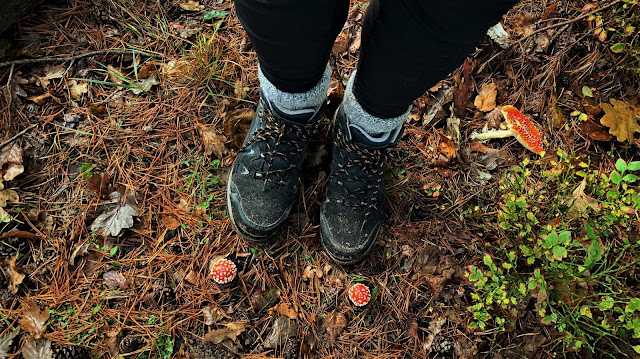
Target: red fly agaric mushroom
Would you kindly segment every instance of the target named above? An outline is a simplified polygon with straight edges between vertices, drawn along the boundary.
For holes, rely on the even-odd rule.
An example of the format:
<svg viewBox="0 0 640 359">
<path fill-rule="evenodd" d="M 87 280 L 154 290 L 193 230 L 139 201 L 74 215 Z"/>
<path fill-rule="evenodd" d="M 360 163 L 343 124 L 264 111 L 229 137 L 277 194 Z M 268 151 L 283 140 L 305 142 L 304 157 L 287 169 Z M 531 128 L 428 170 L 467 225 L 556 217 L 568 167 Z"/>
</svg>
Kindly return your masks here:
<svg viewBox="0 0 640 359">
<path fill-rule="evenodd" d="M 523 114 L 517 109 L 509 104 L 501 108 L 501 111 L 505 120 L 508 130 L 494 130 L 488 131 L 478 134 L 472 134 L 471 139 L 482 140 L 497 138 L 502 138 L 514 136 L 524 147 L 537 154 L 544 155 L 544 150 L 541 136 L 537 127 Z"/>
<path fill-rule="evenodd" d="M 348 291 L 348 295 L 351 301 L 357 306 L 363 306 L 367 304 L 370 300 L 371 296 L 369 288 L 365 284 L 357 283 L 351 287 Z"/>
<path fill-rule="evenodd" d="M 219 284 L 225 284 L 231 282 L 235 278 L 237 271 L 236 265 L 230 260 L 222 258 L 218 260 L 212 265 L 211 270 L 211 275 L 214 281 Z"/>
</svg>

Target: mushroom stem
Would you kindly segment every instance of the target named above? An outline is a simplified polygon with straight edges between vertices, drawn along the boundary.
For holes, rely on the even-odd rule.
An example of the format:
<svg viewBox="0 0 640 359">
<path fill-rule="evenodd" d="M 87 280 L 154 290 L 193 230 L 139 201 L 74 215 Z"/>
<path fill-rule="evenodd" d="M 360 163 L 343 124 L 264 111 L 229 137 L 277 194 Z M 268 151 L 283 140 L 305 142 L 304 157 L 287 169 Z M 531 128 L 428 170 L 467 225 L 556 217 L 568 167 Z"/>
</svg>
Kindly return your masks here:
<svg viewBox="0 0 640 359">
<path fill-rule="evenodd" d="M 514 133 L 510 130 L 489 130 L 489 131 L 481 133 L 474 133 L 471 135 L 471 139 L 474 140 L 484 140 L 510 137 L 514 136 Z"/>
</svg>

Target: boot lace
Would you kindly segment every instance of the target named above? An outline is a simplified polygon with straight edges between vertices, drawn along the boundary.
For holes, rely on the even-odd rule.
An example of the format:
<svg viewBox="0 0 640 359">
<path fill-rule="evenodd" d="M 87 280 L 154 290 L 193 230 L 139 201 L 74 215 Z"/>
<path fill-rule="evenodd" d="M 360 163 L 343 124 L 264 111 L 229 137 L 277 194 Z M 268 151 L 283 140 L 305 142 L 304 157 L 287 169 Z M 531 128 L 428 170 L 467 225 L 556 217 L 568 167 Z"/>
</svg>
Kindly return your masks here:
<svg viewBox="0 0 640 359">
<path fill-rule="evenodd" d="M 255 143 L 259 144 L 264 144 L 264 148 L 261 152 L 258 165 L 254 178 L 263 180 L 278 185 L 288 185 L 291 179 L 297 180 L 298 175 L 292 176 L 289 175 L 291 171 L 300 171 L 303 153 L 305 149 L 303 144 L 306 144 L 318 127 L 317 122 L 304 125 L 296 125 L 285 122 L 276 118 L 266 105 L 258 115 L 262 120 L 262 125 L 257 129 L 252 138 L 242 149 L 242 152 L 248 147 Z"/>
<path fill-rule="evenodd" d="M 383 177 L 383 150 L 366 148 L 359 146 L 351 141 L 340 127 L 337 127 L 336 147 L 339 152 L 338 161 L 338 171 L 330 176 L 338 176 L 338 184 L 342 185 L 343 191 L 344 203 L 349 206 L 354 207 L 367 207 L 373 209 L 377 209 L 378 204 L 376 200 Z M 357 171 L 349 171 L 349 169 L 357 169 Z"/>
</svg>

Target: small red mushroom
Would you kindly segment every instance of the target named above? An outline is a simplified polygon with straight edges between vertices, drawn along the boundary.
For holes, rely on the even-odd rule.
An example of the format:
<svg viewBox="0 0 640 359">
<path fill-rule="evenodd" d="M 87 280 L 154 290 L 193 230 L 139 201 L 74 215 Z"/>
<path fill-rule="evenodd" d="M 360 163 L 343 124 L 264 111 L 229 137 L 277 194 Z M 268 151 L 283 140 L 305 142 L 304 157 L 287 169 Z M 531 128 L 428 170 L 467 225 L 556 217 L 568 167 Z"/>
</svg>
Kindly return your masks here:
<svg viewBox="0 0 640 359">
<path fill-rule="evenodd" d="M 508 130 L 492 130 L 481 133 L 475 133 L 471 135 L 471 139 L 480 140 L 509 137 L 513 136 L 526 148 L 537 154 L 544 155 L 544 150 L 541 136 L 538 129 L 527 117 L 514 107 L 510 105 L 505 105 L 501 109 Z"/>
<path fill-rule="evenodd" d="M 235 264 L 230 260 L 222 258 L 218 260 L 212 265 L 211 270 L 211 276 L 216 283 L 221 284 L 225 284 L 231 282 L 235 277 L 237 273 L 237 268 Z"/>
<path fill-rule="evenodd" d="M 369 288 L 365 284 L 357 283 L 351 287 L 348 291 L 348 295 L 351 301 L 357 306 L 363 306 L 367 304 L 370 300 L 371 296 Z"/>
</svg>

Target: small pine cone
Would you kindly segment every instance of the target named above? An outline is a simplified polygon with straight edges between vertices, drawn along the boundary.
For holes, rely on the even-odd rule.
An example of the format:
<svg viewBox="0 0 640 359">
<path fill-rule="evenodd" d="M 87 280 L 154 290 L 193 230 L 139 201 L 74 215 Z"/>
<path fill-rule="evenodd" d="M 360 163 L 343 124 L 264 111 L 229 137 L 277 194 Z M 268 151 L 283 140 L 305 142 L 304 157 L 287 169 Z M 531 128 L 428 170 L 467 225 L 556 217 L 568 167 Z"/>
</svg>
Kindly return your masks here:
<svg viewBox="0 0 640 359">
<path fill-rule="evenodd" d="M 89 359 L 91 358 L 88 350 L 84 347 L 76 345 L 66 346 L 59 346 L 55 345 L 53 349 L 53 359 Z"/>
<path fill-rule="evenodd" d="M 175 301 L 176 297 L 174 289 L 168 286 L 165 286 L 159 291 L 158 296 L 158 302 L 161 304 L 167 304 L 172 303 Z"/>
<path fill-rule="evenodd" d="M 120 342 L 120 353 L 124 354 L 133 352 L 141 348 L 142 344 L 138 336 L 134 335 L 126 335 Z"/>
</svg>

